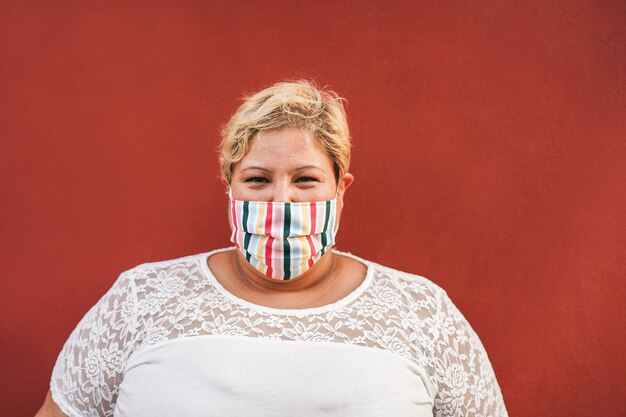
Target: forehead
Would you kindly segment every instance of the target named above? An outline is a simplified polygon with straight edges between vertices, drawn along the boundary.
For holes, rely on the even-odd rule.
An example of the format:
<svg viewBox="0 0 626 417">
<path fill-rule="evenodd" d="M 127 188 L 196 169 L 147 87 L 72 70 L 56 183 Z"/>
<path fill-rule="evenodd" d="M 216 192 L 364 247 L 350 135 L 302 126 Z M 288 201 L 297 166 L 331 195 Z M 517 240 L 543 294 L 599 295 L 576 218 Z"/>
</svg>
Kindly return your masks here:
<svg viewBox="0 0 626 417">
<path fill-rule="evenodd" d="M 249 166 L 259 166 L 268 169 L 294 169 L 300 166 L 315 165 L 324 170 L 333 171 L 333 162 L 324 149 L 321 143 L 308 132 L 300 129 L 281 129 L 283 130 L 261 132 L 253 141 L 247 154 L 236 164 L 235 168 L 244 169 Z"/>
</svg>

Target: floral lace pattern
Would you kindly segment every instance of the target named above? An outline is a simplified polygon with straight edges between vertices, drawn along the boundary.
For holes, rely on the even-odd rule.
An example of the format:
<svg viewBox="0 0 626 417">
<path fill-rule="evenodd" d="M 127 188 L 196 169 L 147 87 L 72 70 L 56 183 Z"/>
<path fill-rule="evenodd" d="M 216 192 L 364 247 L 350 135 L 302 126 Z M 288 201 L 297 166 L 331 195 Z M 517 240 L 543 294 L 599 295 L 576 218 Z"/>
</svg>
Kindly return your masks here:
<svg viewBox="0 0 626 417">
<path fill-rule="evenodd" d="M 387 351 L 410 360 L 427 371 L 431 393 L 434 398 L 433 416 L 452 416 L 499 417 L 508 416 L 500 388 L 484 347 L 476 333 L 442 288 L 426 278 L 392 269 L 334 250 L 339 254 L 356 259 L 368 266 L 368 276 L 358 289 L 342 300 L 322 307 L 299 310 L 279 310 L 247 303 L 227 292 L 211 274 L 206 264 L 207 257 L 218 251 L 188 256 L 172 260 L 142 264 L 121 273 L 113 285 L 86 314 L 69 336 L 56 361 L 51 378 L 51 392 L 56 403 L 68 416 L 113 416 L 119 387 L 129 358 L 144 347 L 172 339 L 202 335 L 231 335 L 271 339 L 333 342 L 358 345 Z"/>
</svg>

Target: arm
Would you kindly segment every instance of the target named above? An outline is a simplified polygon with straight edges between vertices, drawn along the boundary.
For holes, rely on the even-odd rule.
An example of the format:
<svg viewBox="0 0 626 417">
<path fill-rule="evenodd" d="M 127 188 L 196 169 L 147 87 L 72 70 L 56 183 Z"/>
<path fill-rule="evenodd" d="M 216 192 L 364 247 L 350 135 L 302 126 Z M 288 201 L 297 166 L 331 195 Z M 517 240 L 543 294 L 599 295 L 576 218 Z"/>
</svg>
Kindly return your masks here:
<svg viewBox="0 0 626 417">
<path fill-rule="evenodd" d="M 50 391 L 48 391 L 43 404 L 34 417 L 69 417 L 63 413 L 57 405 L 53 402 L 52 397 Z"/>
<path fill-rule="evenodd" d="M 435 369 L 438 388 L 433 409 L 434 417 L 446 417 L 450 416 L 461 417 L 487 416 L 492 417 L 508 417 L 499 385 L 485 349 L 478 336 L 467 320 L 453 303 L 444 290 L 440 294 L 434 329 L 435 337 L 435 343 L 434 356 L 436 361 Z"/>
<path fill-rule="evenodd" d="M 135 284 L 136 272 L 132 269 L 122 273 L 113 285 L 85 315 L 70 334 L 56 360 L 50 381 L 50 399 L 46 399 L 43 408 L 44 412 L 56 412 L 56 407 L 70 417 L 87 415 L 91 416 L 112 417 L 117 398 L 119 384 L 121 383 L 126 362 L 141 335 L 140 327 L 141 321 Z"/>
</svg>

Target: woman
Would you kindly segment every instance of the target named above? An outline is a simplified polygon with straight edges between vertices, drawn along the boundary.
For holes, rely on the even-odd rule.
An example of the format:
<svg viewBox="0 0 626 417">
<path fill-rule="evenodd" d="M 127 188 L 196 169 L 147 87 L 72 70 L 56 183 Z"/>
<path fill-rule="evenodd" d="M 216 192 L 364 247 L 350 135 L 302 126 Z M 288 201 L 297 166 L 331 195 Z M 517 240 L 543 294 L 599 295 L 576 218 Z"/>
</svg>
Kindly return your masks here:
<svg viewBox="0 0 626 417">
<path fill-rule="evenodd" d="M 397 271 L 334 249 L 345 193 L 355 178 L 348 171 L 350 155 L 349 131 L 341 98 L 307 81 L 282 82 L 248 97 L 224 128 L 220 152 L 222 179 L 229 196 L 229 217 L 234 247 L 158 262 L 145 263 L 123 272 L 114 284 L 78 324 L 63 347 L 53 370 L 49 395 L 38 415 L 108 416 L 507 416 L 502 395 L 485 349 L 473 329 L 443 290 L 425 277 Z"/>
</svg>

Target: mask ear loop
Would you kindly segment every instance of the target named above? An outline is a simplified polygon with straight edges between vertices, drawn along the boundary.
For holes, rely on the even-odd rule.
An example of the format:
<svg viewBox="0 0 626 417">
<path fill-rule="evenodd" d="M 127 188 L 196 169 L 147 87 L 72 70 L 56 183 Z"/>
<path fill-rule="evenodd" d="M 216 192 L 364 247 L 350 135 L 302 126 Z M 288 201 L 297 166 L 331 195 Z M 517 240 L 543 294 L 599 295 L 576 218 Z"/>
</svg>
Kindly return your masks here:
<svg viewBox="0 0 626 417">
<path fill-rule="evenodd" d="M 337 198 L 340 186 L 340 184 L 338 180 L 337 185 L 335 195 L 333 199 L 335 199 L 336 201 Z"/>
</svg>

